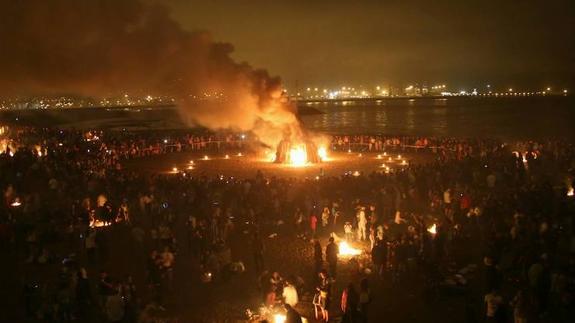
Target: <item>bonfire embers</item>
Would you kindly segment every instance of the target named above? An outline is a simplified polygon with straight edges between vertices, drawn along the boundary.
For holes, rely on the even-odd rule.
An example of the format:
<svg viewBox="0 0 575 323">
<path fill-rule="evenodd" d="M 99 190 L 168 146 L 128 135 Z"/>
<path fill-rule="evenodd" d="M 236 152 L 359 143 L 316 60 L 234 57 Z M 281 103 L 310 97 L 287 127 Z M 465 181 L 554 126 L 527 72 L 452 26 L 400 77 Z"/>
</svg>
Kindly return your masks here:
<svg viewBox="0 0 575 323">
<path fill-rule="evenodd" d="M 288 139 L 284 139 L 278 144 L 276 152 L 275 161 L 277 163 L 281 163 L 290 164 L 296 166 L 302 166 L 311 163 L 318 163 L 322 161 L 322 158 L 316 145 L 310 140 L 304 140 L 299 143 L 295 143 Z"/>
</svg>

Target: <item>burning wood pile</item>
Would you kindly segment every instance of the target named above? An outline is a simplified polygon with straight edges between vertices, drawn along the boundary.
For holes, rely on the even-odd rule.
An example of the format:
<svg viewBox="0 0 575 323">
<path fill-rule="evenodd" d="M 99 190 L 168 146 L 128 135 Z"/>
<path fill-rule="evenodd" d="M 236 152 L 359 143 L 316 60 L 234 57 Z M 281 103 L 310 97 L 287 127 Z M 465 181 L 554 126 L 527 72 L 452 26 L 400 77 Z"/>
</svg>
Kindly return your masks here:
<svg viewBox="0 0 575 323">
<path fill-rule="evenodd" d="M 325 148 L 318 148 L 316 144 L 310 140 L 304 140 L 298 144 L 288 139 L 284 139 L 278 144 L 274 161 L 275 163 L 290 164 L 294 166 L 303 166 L 309 163 L 318 163 L 325 159 L 326 152 Z"/>
</svg>

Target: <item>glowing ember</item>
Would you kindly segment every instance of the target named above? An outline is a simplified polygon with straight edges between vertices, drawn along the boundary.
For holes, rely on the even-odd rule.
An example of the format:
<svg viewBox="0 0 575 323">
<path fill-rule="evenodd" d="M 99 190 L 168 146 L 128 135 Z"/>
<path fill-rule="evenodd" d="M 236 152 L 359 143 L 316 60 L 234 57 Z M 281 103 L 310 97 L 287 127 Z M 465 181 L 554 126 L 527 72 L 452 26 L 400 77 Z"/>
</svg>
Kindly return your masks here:
<svg viewBox="0 0 575 323">
<path fill-rule="evenodd" d="M 403 165 L 407 165 L 407 164 L 406 160 L 403 160 L 401 164 Z"/>
<path fill-rule="evenodd" d="M 428 232 L 434 235 L 437 233 L 437 229 L 436 231 L 437 227 L 436 224 L 433 224 L 431 227 L 427 228 L 427 232 Z"/>
<path fill-rule="evenodd" d="M 352 152 L 351 149 L 348 149 L 348 153 L 351 153 Z"/>
<path fill-rule="evenodd" d="M 572 187 L 568 190 L 567 195 L 568 196 L 573 197 L 574 195 L 574 188 Z"/>
<path fill-rule="evenodd" d="M 288 159 L 290 164 L 294 166 L 303 166 L 307 163 L 307 159 L 306 152 L 304 148 L 300 146 L 292 148 L 291 148 L 289 152 L 289 157 Z"/>
<path fill-rule="evenodd" d="M 379 167 L 383 168 L 387 168 L 386 164 L 384 163 Z"/>
<path fill-rule="evenodd" d="M 203 158 L 203 160 L 209 160 L 209 158 L 206 154 Z"/>
<path fill-rule="evenodd" d="M 392 158 L 390 156 L 388 159 L 389 162 L 392 162 Z"/>
<path fill-rule="evenodd" d="M 399 161 L 401 159 L 401 155 L 398 155 L 397 158 Z"/>
<path fill-rule="evenodd" d="M 178 168 L 177 167 L 173 167 L 172 170 L 174 173 L 178 173 Z"/>
<path fill-rule="evenodd" d="M 195 161 L 191 160 L 190 159 L 189 164 L 193 164 L 192 165 L 195 163 L 193 162 Z"/>
<path fill-rule="evenodd" d="M 387 156 L 387 153 L 385 152 L 384 151 L 383 156 Z"/>
<path fill-rule="evenodd" d="M 361 254 L 361 251 L 362 250 L 351 247 L 346 241 L 341 241 L 339 244 L 339 255 L 344 256 L 356 256 Z"/>
<path fill-rule="evenodd" d="M 208 283 L 212 281 L 212 273 L 210 272 L 206 272 L 202 274 L 201 279 L 203 283 Z"/>
<path fill-rule="evenodd" d="M 20 199 L 16 199 L 12 204 L 11 202 L 11 206 L 14 207 L 18 207 L 22 205 L 22 203 L 18 200 Z"/>
<path fill-rule="evenodd" d="M 224 158 L 227 159 L 231 158 L 229 156 L 229 155 L 226 154 Z"/>
<path fill-rule="evenodd" d="M 359 155 L 358 153 L 358 157 L 362 157 L 363 156 L 361 152 Z"/>
<path fill-rule="evenodd" d="M 382 155 L 378 154 L 380 155 L 377 155 L 377 159 L 382 159 Z"/>
<path fill-rule="evenodd" d="M 189 170 L 193 170 L 195 168 L 191 165 L 190 165 L 186 168 Z"/>
<path fill-rule="evenodd" d="M 237 155 L 238 157 L 242 157 L 242 153 L 240 151 Z"/>
<path fill-rule="evenodd" d="M 274 162 L 276 158 L 276 154 L 273 152 L 269 151 L 265 154 L 267 155 L 266 159 L 271 162 Z"/>
</svg>

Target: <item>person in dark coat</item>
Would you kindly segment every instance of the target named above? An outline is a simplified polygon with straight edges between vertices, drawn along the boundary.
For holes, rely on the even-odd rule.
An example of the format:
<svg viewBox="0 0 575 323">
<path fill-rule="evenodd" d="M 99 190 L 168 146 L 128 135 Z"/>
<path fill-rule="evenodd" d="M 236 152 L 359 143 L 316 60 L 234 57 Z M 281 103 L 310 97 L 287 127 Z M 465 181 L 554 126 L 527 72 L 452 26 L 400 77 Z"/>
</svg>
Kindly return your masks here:
<svg viewBox="0 0 575 323">
<path fill-rule="evenodd" d="M 82 267 L 77 274 L 78 280 L 76 286 L 76 298 L 78 310 L 77 316 L 81 319 L 86 319 L 88 315 L 88 310 L 92 299 L 91 296 L 90 285 L 86 270 Z"/>
<path fill-rule="evenodd" d="M 387 247 L 384 241 L 382 240 L 378 240 L 375 245 L 372 251 L 372 261 L 374 265 L 375 273 L 379 275 L 379 276 L 383 276 L 387 261 Z"/>
<path fill-rule="evenodd" d="M 301 315 L 291 306 L 289 304 L 285 304 L 284 306 L 287 312 L 286 314 L 286 318 L 285 323 L 303 323 Z"/>
<path fill-rule="evenodd" d="M 256 271 L 259 275 L 264 269 L 264 253 L 265 249 L 263 241 L 257 232 L 256 232 L 253 237 L 252 243 L 253 245 L 253 250 L 255 266 Z"/>
<path fill-rule="evenodd" d="M 315 238 L 313 248 L 314 246 L 314 263 L 315 273 L 319 273 L 323 268 L 323 251 L 319 240 Z"/>
<path fill-rule="evenodd" d="M 359 301 L 359 296 L 355 288 L 352 283 L 349 283 L 347 287 L 343 290 L 341 301 L 341 309 L 343 313 L 342 323 L 352 323 L 356 321 L 358 317 L 357 316 L 357 309 Z"/>
<path fill-rule="evenodd" d="M 338 245 L 334 242 L 334 238 L 330 236 L 328 245 L 326 247 L 326 260 L 328 263 L 329 269 L 329 273 L 331 277 L 335 278 L 336 276 L 337 263 L 338 259 L 339 249 Z"/>
</svg>

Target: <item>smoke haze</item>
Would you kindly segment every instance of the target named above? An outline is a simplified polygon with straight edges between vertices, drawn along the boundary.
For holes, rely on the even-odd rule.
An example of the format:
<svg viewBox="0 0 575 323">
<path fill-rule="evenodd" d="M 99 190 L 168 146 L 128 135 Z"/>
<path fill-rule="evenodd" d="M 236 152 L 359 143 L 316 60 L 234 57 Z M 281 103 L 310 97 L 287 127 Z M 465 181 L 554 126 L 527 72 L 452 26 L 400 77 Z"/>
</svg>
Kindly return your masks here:
<svg viewBox="0 0 575 323">
<path fill-rule="evenodd" d="M 293 108 L 280 101 L 281 85 L 279 78 L 270 77 L 266 71 L 253 69 L 248 65 L 234 62 L 230 57 L 234 47 L 226 43 L 214 42 L 208 31 L 188 32 L 173 20 L 165 7 L 136 0 L 0 0 L 0 10 L 3 16 L 0 22 L 0 96 L 6 97 L 40 95 L 79 95 L 95 97 L 115 97 L 127 94 L 137 96 L 168 96 L 176 99 L 184 121 L 214 129 L 251 130 L 272 142 L 278 140 L 286 129 L 299 130 Z M 206 93 L 224 94 L 218 103 L 198 104 L 194 97 Z"/>
</svg>

